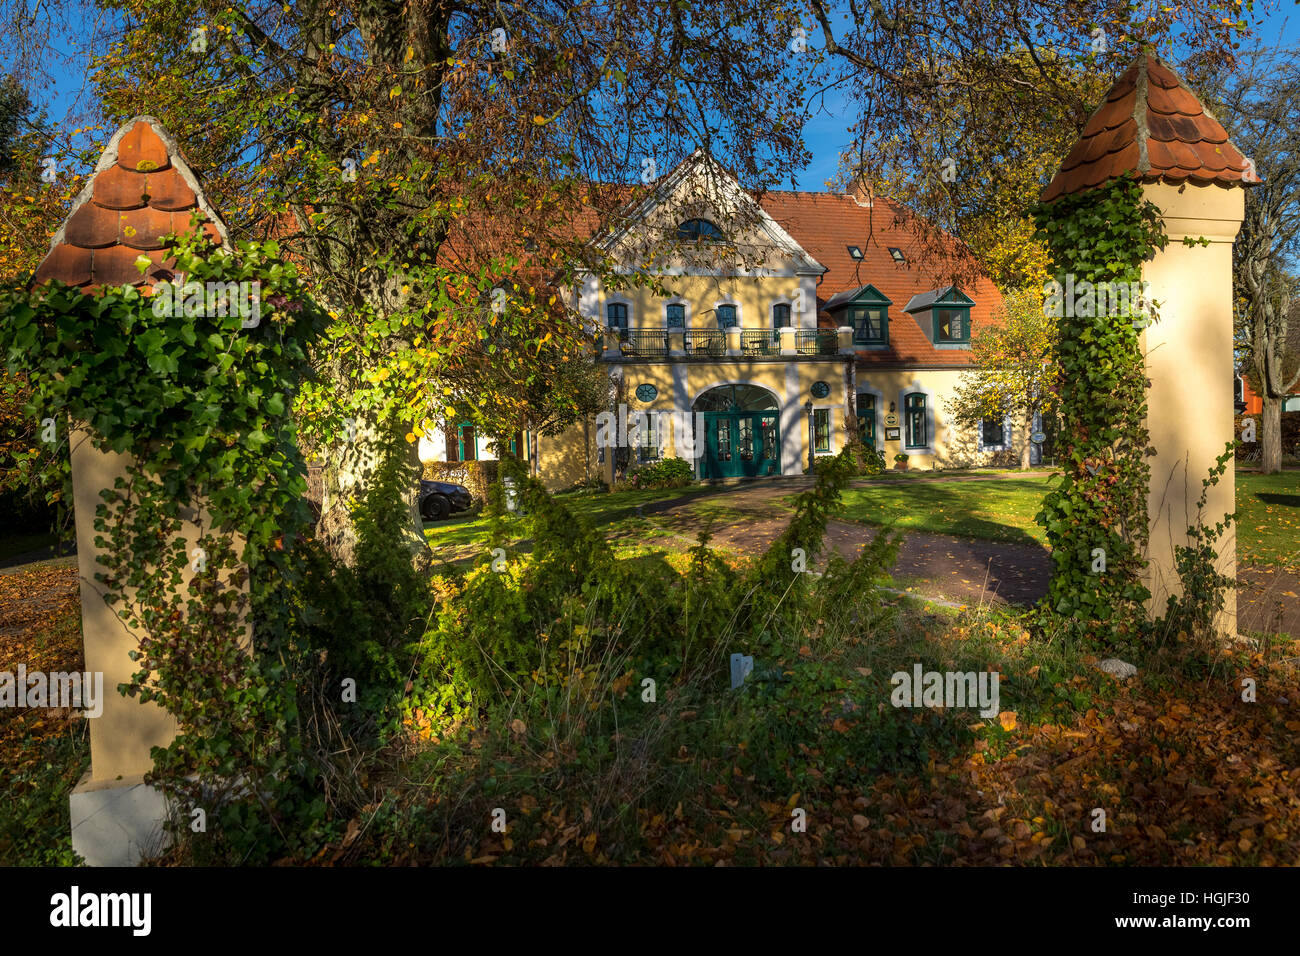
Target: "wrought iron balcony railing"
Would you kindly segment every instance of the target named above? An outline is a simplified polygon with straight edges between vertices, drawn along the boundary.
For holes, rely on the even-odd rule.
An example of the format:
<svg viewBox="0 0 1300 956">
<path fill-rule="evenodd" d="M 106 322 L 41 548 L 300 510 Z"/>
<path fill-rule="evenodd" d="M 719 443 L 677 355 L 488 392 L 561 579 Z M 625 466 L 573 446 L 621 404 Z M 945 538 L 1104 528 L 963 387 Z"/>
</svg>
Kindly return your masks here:
<svg viewBox="0 0 1300 956">
<path fill-rule="evenodd" d="M 832 355 L 839 352 L 839 335 L 835 329 L 820 329 L 818 330 L 800 330 L 796 332 L 796 352 L 801 355 Z"/>
<path fill-rule="evenodd" d="M 781 350 L 780 333 L 774 330 L 744 330 L 741 334 L 741 353 L 752 355 L 779 355 Z"/>
<path fill-rule="evenodd" d="M 725 355 L 727 346 L 726 333 L 721 330 L 686 330 L 683 334 L 683 346 L 688 357 L 716 357 Z"/>
<path fill-rule="evenodd" d="M 621 340 L 621 349 L 624 354 L 636 356 L 664 356 L 668 354 L 668 334 L 666 330 L 637 330 L 623 333 Z"/>
</svg>

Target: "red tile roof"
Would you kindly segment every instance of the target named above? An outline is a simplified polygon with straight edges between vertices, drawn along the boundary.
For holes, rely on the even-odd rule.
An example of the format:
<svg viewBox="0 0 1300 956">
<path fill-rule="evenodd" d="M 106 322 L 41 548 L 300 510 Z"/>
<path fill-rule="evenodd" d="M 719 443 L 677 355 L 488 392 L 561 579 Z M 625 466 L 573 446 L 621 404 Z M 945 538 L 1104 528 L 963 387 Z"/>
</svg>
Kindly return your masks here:
<svg viewBox="0 0 1300 956">
<path fill-rule="evenodd" d="M 889 349 L 857 351 L 858 366 L 934 365 L 963 367 L 970 363 L 969 349 L 936 349 L 916 318 L 902 310 L 914 295 L 953 284 L 954 277 L 973 272 L 973 264 L 952 238 L 941 234 L 935 239 L 923 239 L 916 233 L 914 216 L 902 207 L 876 196 L 868 207 L 860 197 L 842 194 L 805 192 L 770 192 L 761 197 L 763 207 L 774 220 L 828 270 L 818 285 L 819 326 L 836 324 L 822 309 L 831 296 L 869 283 L 889 299 Z M 971 324 L 974 330 L 990 323 L 1003 298 L 989 278 L 958 279 L 957 286 L 972 299 Z M 860 248 L 865 258 L 857 262 L 847 252 L 850 245 Z M 896 262 L 888 251 L 891 246 L 902 250 L 906 262 Z"/>
<path fill-rule="evenodd" d="M 1083 192 L 1130 172 L 1143 181 L 1217 183 L 1226 186 L 1259 182 L 1252 166 L 1230 141 L 1225 130 L 1175 72 L 1153 55 L 1141 55 L 1119 78 L 1086 124 L 1079 139 L 1042 195 L 1043 201 Z"/>
<path fill-rule="evenodd" d="M 202 228 L 216 245 L 227 245 L 226 228 L 208 202 L 174 141 L 152 117 L 140 116 L 126 122 L 109 141 L 93 175 L 78 196 L 67 219 L 53 239 L 51 249 L 34 274 L 33 285 L 55 278 L 90 293 L 107 286 L 140 285 L 170 279 L 174 261 L 162 255 L 162 236 L 188 232 L 196 209 L 205 221 Z M 134 264 L 142 254 L 153 262 L 143 276 Z"/>
</svg>

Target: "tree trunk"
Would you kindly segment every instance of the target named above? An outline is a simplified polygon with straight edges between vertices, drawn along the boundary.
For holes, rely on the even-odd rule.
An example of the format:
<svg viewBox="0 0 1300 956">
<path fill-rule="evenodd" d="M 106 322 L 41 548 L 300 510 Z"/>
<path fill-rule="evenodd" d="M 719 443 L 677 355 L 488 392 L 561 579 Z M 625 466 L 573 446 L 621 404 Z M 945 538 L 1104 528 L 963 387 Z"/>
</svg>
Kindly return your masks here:
<svg viewBox="0 0 1300 956">
<path fill-rule="evenodd" d="M 1281 443 L 1281 400 L 1267 395 L 1262 398 L 1261 428 L 1260 433 L 1262 460 L 1262 473 L 1267 474 L 1280 473 L 1282 452 Z"/>
<path fill-rule="evenodd" d="M 353 510 L 365 497 L 379 459 L 381 435 L 374 422 L 357 418 L 353 435 L 341 435 L 338 440 L 320 449 L 324 464 L 322 475 L 323 488 L 321 516 L 316 528 L 317 537 L 336 560 L 350 567 L 355 566 L 358 538 L 353 519 Z M 429 566 L 432 557 L 423 533 L 423 524 L 418 509 L 418 481 L 413 481 L 406 499 L 411 521 L 403 527 L 400 538 L 392 544 L 405 548 L 410 553 L 413 564 L 423 570 Z M 401 451 L 414 466 L 413 475 L 417 477 L 423 472 L 418 459 L 418 443 L 412 443 Z"/>
<path fill-rule="evenodd" d="M 1031 463 L 1032 442 L 1031 437 L 1033 433 L 1034 410 L 1030 408 L 1025 415 L 1023 437 L 1020 460 L 1020 471 L 1026 471 L 1030 469 Z"/>
</svg>

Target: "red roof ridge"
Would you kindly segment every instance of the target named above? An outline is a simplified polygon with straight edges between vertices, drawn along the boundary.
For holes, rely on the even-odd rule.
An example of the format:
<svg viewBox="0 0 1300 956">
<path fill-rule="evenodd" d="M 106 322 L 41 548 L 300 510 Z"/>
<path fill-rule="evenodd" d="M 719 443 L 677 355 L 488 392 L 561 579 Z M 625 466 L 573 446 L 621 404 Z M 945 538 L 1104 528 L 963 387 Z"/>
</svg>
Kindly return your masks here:
<svg viewBox="0 0 1300 956">
<path fill-rule="evenodd" d="M 1156 55 L 1144 52 L 1120 75 L 1086 123 L 1079 138 L 1041 197 L 1044 202 L 1090 190 L 1122 175 L 1135 173 L 1140 181 L 1180 184 L 1188 180 L 1203 184 L 1213 183 L 1223 186 L 1252 185 L 1260 181 L 1251 162 L 1232 144 L 1223 125 L 1215 118 L 1179 75 Z"/>
<path fill-rule="evenodd" d="M 209 202 L 177 144 L 155 117 L 141 114 L 126 121 L 108 141 L 94 171 L 74 201 L 71 210 L 52 239 L 50 249 L 34 273 L 31 285 L 57 279 L 91 294 L 103 286 L 149 285 L 172 278 L 174 260 L 163 255 L 162 236 L 190 232 L 192 214 L 199 212 L 203 231 L 215 245 L 231 250 L 226 226 Z M 142 276 L 135 264 L 142 255 L 153 263 Z"/>
</svg>

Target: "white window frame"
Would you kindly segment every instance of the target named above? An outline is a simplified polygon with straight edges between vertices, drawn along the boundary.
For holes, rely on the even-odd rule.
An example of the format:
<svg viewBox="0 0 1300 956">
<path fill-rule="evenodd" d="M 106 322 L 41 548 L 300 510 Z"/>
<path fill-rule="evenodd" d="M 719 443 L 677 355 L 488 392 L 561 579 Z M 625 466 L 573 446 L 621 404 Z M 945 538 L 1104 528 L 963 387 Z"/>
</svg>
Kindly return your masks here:
<svg viewBox="0 0 1300 956">
<path fill-rule="evenodd" d="M 607 297 L 602 301 L 600 308 L 600 319 L 603 330 L 611 331 L 608 321 L 608 306 L 614 304 L 620 304 L 625 306 L 627 310 L 627 332 L 635 331 L 637 327 L 636 320 L 635 305 L 631 299 L 621 294 L 615 294 Z"/>
<path fill-rule="evenodd" d="M 835 411 L 837 406 L 828 404 L 829 405 L 813 405 L 813 423 L 811 439 L 814 445 L 813 451 L 814 457 L 832 457 L 837 454 Z M 827 412 L 827 420 L 828 450 L 818 451 L 815 447 L 815 427 L 816 413 L 823 410 Z"/>
<path fill-rule="evenodd" d="M 773 300 L 769 303 L 769 330 L 777 330 L 778 328 L 775 324 L 775 310 L 778 305 L 784 305 L 788 307 L 790 311 L 789 318 L 789 324 L 783 328 L 793 330 L 797 327 L 796 322 L 797 316 L 793 308 L 793 300 L 789 297 L 780 297 Z"/>
<path fill-rule="evenodd" d="M 744 319 L 743 308 L 741 304 L 733 299 L 724 299 L 713 302 L 714 326 L 716 329 L 725 331 L 726 328 L 718 324 L 718 320 L 717 311 L 719 306 L 731 306 L 735 308 L 736 314 L 736 324 L 732 328 L 740 329 L 744 328 Z"/>
<path fill-rule="evenodd" d="M 1012 446 L 1011 421 L 1011 416 L 1008 412 L 1003 419 L 1003 442 L 999 444 L 985 445 L 983 438 L 983 418 L 976 427 L 977 447 L 977 452 L 1000 452 L 1009 450 Z M 991 419 L 994 416 L 986 416 Z"/>
<path fill-rule="evenodd" d="M 679 305 L 683 306 L 684 315 L 683 324 L 679 329 L 683 331 L 691 329 L 693 317 L 690 299 L 680 296 L 676 296 L 664 301 L 662 315 L 664 328 L 670 331 L 677 327 L 669 326 L 667 313 L 669 306 Z"/>
</svg>

